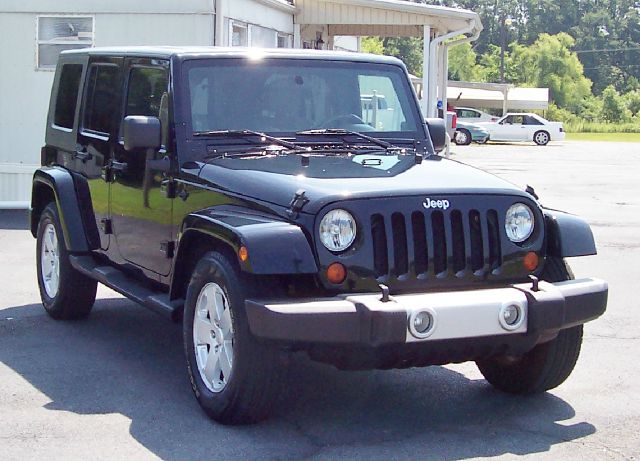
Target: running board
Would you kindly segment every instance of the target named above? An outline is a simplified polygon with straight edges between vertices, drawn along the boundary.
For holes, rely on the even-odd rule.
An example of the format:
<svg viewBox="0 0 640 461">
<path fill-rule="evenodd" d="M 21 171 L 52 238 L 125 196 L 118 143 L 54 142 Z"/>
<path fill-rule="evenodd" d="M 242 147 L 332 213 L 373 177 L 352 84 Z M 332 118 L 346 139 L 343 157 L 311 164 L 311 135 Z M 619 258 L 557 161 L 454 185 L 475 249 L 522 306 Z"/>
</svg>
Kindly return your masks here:
<svg viewBox="0 0 640 461">
<path fill-rule="evenodd" d="M 71 264 L 75 269 L 91 278 L 96 280 L 130 299 L 174 321 L 178 320 L 184 304 L 184 299 L 170 300 L 168 294 L 161 292 L 152 290 L 143 286 L 134 279 L 126 275 L 123 271 L 111 266 L 99 265 L 92 256 L 84 256 L 70 255 L 69 258 Z"/>
</svg>

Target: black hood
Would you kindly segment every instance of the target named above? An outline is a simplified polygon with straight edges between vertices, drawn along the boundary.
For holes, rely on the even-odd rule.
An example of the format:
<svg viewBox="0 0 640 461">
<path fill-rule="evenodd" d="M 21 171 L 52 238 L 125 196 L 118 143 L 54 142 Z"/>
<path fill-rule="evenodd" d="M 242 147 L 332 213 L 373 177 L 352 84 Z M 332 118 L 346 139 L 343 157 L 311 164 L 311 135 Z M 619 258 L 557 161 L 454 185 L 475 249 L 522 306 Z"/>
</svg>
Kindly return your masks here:
<svg viewBox="0 0 640 461">
<path fill-rule="evenodd" d="M 464 164 L 437 156 L 428 157 L 418 164 L 412 154 L 390 155 L 363 154 L 355 156 L 313 156 L 307 161 L 298 155 L 280 155 L 256 158 L 220 158 L 201 165 L 199 176 L 202 181 L 222 190 L 281 206 L 287 207 L 297 191 L 304 190 L 309 201 L 303 208 L 304 213 L 315 213 L 329 203 L 349 199 L 408 196 L 430 196 L 452 194 L 492 194 L 529 196 L 514 185 L 486 172 Z"/>
</svg>

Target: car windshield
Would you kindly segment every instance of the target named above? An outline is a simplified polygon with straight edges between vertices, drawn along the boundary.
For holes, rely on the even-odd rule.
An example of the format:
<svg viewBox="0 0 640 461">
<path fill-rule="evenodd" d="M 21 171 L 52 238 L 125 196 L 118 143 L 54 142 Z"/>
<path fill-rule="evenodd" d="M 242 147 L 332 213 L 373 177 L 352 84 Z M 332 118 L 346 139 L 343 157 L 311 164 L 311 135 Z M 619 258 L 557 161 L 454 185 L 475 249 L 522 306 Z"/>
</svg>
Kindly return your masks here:
<svg viewBox="0 0 640 461">
<path fill-rule="evenodd" d="M 227 58 L 194 60 L 187 62 L 186 71 L 189 88 L 189 115 L 193 134 L 225 130 L 248 130 L 271 133 L 293 133 L 310 130 L 341 129 L 377 135 L 412 137 L 420 130 L 419 117 L 406 76 L 400 67 L 384 64 L 275 58 L 260 60 Z"/>
</svg>

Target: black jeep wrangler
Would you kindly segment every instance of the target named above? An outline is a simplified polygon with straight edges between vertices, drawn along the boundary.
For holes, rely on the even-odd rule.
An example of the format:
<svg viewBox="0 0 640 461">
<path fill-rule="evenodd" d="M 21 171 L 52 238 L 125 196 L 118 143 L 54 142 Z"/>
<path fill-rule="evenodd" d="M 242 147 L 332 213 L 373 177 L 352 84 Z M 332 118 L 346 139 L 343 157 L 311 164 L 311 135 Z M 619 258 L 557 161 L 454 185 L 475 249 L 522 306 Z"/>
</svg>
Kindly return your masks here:
<svg viewBox="0 0 640 461">
<path fill-rule="evenodd" d="M 533 190 L 522 191 L 491 175 L 437 155 L 444 145 L 445 129 L 441 120 L 424 120 L 404 66 L 397 59 L 354 54 L 157 47 L 94 49 L 62 52 L 55 75 L 40 168 L 33 178 L 31 230 L 37 241 L 38 284 L 45 309 L 55 319 L 77 319 L 89 315 L 99 282 L 182 324 L 188 370 L 196 398 L 209 416 L 222 423 L 245 423 L 266 417 L 282 382 L 284 355 L 297 350 L 343 369 L 402 368 L 474 360 L 489 383 L 502 390 L 520 394 L 542 392 L 560 385 L 572 371 L 580 350 L 583 324 L 606 311 L 607 283 L 596 279 L 574 279 L 563 258 L 596 253 L 590 227 L 580 218 L 541 207 Z"/>
</svg>

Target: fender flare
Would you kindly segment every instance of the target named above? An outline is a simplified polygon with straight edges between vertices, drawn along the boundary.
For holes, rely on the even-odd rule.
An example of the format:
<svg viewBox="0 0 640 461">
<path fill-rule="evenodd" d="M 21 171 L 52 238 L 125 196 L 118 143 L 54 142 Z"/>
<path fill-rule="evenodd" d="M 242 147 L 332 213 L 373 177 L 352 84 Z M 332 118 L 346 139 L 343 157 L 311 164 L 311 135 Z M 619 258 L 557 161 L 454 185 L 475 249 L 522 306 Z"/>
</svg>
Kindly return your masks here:
<svg viewBox="0 0 640 461">
<path fill-rule="evenodd" d="M 569 257 L 593 255 L 597 254 L 596 244 L 589 224 L 582 218 L 561 211 L 549 209 L 543 209 L 547 232 L 547 253 L 549 256 L 562 257 Z"/>
<path fill-rule="evenodd" d="M 179 245 L 177 251 L 177 259 L 181 258 L 182 242 L 191 240 L 194 232 L 207 235 L 231 248 L 236 256 L 241 245 L 247 248 L 248 258 L 245 262 L 236 257 L 242 271 L 249 273 L 263 275 L 317 274 L 318 270 L 317 263 L 306 236 L 300 227 L 288 222 L 225 207 L 225 210 L 208 209 L 188 215 L 183 221 Z"/>
<path fill-rule="evenodd" d="M 73 174 L 62 167 L 42 167 L 35 171 L 33 178 L 32 187 L 30 222 L 32 235 L 36 236 L 41 213 L 52 194 L 57 206 L 66 247 L 71 252 L 89 252 L 93 247 L 88 240 L 79 199 L 82 195 L 82 190 L 77 192 Z M 88 188 L 85 183 L 86 189 L 85 193 L 88 194 Z"/>
</svg>

